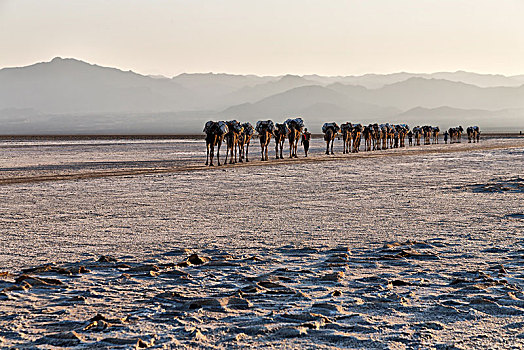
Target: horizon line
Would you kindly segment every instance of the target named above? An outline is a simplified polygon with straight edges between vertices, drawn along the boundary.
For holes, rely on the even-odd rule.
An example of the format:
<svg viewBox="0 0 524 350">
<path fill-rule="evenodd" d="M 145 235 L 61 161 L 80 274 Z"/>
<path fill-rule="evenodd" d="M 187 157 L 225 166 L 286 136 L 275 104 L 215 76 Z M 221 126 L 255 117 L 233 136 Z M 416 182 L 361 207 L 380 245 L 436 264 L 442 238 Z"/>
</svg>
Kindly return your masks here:
<svg viewBox="0 0 524 350">
<path fill-rule="evenodd" d="M 297 76 L 299 77 L 312 76 L 316 76 L 328 78 L 361 77 L 372 75 L 385 76 L 399 74 L 425 74 L 429 75 L 443 73 L 465 73 L 476 74 L 486 76 L 499 76 L 509 78 L 523 76 L 524 73 L 518 74 L 506 75 L 501 73 L 483 72 L 472 71 L 463 69 L 451 70 L 446 70 L 419 72 L 404 70 L 385 72 L 369 72 L 361 74 L 353 74 L 345 75 L 341 74 L 337 75 L 324 75 L 317 73 L 296 74 L 294 73 L 268 74 L 246 73 L 217 72 L 201 70 L 203 71 L 187 71 L 170 76 L 162 74 L 143 73 L 136 70 L 123 68 L 116 66 L 103 65 L 96 63 L 89 62 L 80 58 L 56 56 L 47 61 L 39 61 L 25 65 L 15 66 L 8 66 L 0 67 L 0 70 L 9 69 L 25 68 L 40 64 L 50 63 L 56 60 L 72 60 L 103 68 L 117 69 L 123 72 L 129 72 L 148 77 L 158 77 L 170 79 L 183 75 L 204 75 L 208 74 L 217 75 L 244 76 L 271 77 Z"/>
</svg>

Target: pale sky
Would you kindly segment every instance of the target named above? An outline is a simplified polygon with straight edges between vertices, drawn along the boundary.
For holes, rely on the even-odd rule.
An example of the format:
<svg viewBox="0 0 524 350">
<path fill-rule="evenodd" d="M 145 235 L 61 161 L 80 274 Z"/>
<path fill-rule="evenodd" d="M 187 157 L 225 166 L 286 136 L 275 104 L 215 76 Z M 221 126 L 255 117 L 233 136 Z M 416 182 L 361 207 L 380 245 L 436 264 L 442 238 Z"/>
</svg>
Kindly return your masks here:
<svg viewBox="0 0 524 350">
<path fill-rule="evenodd" d="M 276 75 L 289 74 L 352 75 L 370 73 L 457 71 L 462 70 L 510 75 L 524 74 L 524 0 L 264 0 L 260 1 L 242 0 L 140 0 L 0 0 L 0 67 L 21 66 L 49 60 L 56 56 L 77 58 L 91 63 L 149 74 L 176 75 L 183 72 L 223 72 L 239 74 Z"/>
</svg>

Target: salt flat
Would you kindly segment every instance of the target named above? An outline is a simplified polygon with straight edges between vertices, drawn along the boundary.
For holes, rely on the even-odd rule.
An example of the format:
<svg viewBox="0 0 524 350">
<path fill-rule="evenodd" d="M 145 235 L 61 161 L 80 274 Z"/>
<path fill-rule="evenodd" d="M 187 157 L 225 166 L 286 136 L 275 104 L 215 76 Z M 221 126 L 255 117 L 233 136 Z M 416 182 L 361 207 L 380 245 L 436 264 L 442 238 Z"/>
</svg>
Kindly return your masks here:
<svg viewBox="0 0 524 350">
<path fill-rule="evenodd" d="M 0 252 L 0 292 L 0 346 L 49 348 L 58 345 L 85 347 L 216 347 L 395 348 L 518 348 L 524 345 L 524 275 L 522 271 L 524 252 L 524 140 L 490 139 L 477 144 L 434 145 L 341 156 L 325 162 L 321 142 L 316 140 L 311 161 L 253 162 L 249 166 L 200 169 L 203 143 L 173 145 L 147 143 L 94 145 L 21 146 L 6 145 L 0 164 L 2 178 L 141 169 L 168 169 L 161 173 L 149 172 L 133 175 L 10 184 L 1 187 Z M 251 159 L 258 159 L 258 146 L 255 142 Z M 172 171 L 184 163 L 195 168 Z M 47 267 L 22 272 L 39 264 Z"/>
</svg>

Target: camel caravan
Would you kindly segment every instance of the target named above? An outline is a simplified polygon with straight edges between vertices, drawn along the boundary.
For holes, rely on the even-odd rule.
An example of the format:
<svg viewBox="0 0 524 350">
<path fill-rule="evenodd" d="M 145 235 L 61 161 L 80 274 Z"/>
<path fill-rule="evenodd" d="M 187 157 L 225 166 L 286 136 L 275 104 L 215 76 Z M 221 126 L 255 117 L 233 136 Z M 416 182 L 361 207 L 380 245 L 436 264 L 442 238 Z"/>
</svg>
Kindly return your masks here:
<svg viewBox="0 0 524 350">
<path fill-rule="evenodd" d="M 301 117 L 287 119 L 282 123 L 275 123 L 271 120 L 262 120 L 257 122 L 255 129 L 249 122 L 241 123 L 235 120 L 227 121 L 208 121 L 204 128 L 207 150 L 206 165 L 213 166 L 214 151 L 216 146 L 216 155 L 217 163 L 220 167 L 220 150 L 222 142 L 226 142 L 226 156 L 223 164 L 227 164 L 229 157 L 229 164 L 248 162 L 249 145 L 255 130 L 260 141 L 261 151 L 261 161 L 268 161 L 269 146 L 272 136 L 275 140 L 275 159 L 283 159 L 283 149 L 287 139 L 289 146 L 289 158 L 298 158 L 297 150 L 299 139 L 303 142 L 305 147 L 307 142 L 306 157 L 310 134 L 304 127 L 304 122 Z M 408 137 L 409 146 L 420 146 L 422 138 L 425 145 L 438 144 L 440 128 L 433 126 L 417 126 L 412 129 L 406 124 L 373 124 L 365 125 L 348 122 L 339 125 L 335 122 L 323 123 L 322 130 L 326 144 L 326 155 L 334 154 L 333 148 L 335 140 L 340 133 L 343 143 L 343 154 L 356 153 L 361 150 L 361 139 L 364 138 L 364 151 L 383 150 L 406 147 L 405 141 Z M 444 140 L 447 144 L 448 136 L 451 143 L 461 142 L 463 130 L 462 126 L 450 128 L 444 134 Z M 480 142 L 480 130 L 478 126 L 471 126 L 466 129 L 469 142 Z"/>
</svg>

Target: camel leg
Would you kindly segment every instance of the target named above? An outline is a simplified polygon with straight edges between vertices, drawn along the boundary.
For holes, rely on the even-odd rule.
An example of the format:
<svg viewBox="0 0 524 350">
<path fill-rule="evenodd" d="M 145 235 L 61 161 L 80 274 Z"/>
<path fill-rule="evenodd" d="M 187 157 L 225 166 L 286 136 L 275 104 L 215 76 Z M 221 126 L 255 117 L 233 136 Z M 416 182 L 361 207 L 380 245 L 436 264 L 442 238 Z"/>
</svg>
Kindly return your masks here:
<svg viewBox="0 0 524 350">
<path fill-rule="evenodd" d="M 243 161 L 243 146 L 239 145 L 241 144 L 239 142 L 238 148 L 239 158 L 239 162 L 242 163 Z"/>
<path fill-rule="evenodd" d="M 219 143 L 217 146 L 217 156 L 216 154 L 218 166 L 220 166 L 220 161 L 219 157 L 220 149 L 221 144 Z M 210 165 L 213 166 L 213 161 L 214 149 L 214 145 L 212 145 L 211 148 L 211 152 L 210 154 L 211 158 Z"/>
<path fill-rule="evenodd" d="M 208 142 L 207 147 L 206 161 L 205 165 L 208 165 L 209 161 L 209 156 L 210 146 Z"/>
<path fill-rule="evenodd" d="M 212 145 L 208 146 L 208 153 L 210 160 L 209 166 L 213 166 L 214 147 L 215 146 Z M 206 165 L 208 164 L 206 161 Z"/>
<path fill-rule="evenodd" d="M 249 144 L 249 142 L 246 146 L 245 153 L 246 163 L 249 162 L 248 158 Z"/>
</svg>

